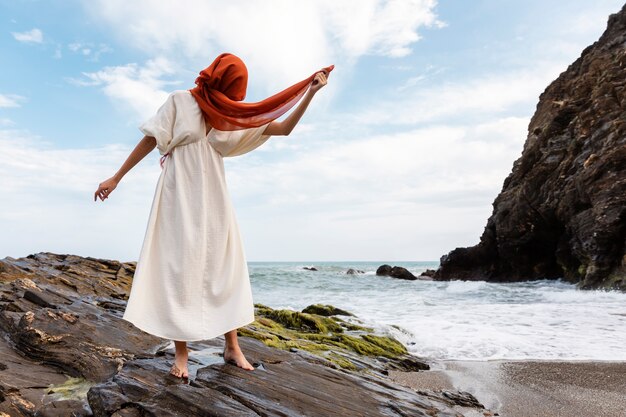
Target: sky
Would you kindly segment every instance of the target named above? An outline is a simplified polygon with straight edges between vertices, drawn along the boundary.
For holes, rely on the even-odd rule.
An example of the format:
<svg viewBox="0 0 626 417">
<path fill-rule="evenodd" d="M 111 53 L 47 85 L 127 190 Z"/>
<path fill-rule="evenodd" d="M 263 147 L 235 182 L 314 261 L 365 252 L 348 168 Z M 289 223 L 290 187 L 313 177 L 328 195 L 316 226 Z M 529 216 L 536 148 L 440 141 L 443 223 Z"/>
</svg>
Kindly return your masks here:
<svg viewBox="0 0 626 417">
<path fill-rule="evenodd" d="M 20 257 L 43 251 L 133 261 L 139 256 L 160 170 L 158 149 L 129 171 L 106 201 L 93 201 L 99 183 L 114 175 L 142 136 L 137 127 L 157 110 L 171 91 L 192 88 L 197 74 L 224 51 L 241 56 L 250 71 L 246 101 L 256 102 L 289 86 L 330 64 L 336 65 L 326 85 L 317 95 L 290 136 L 276 136 L 249 154 L 224 159 L 228 187 L 249 261 L 435 261 L 454 248 L 478 243 L 495 199 L 515 160 L 520 157 L 531 117 L 543 90 L 604 32 L 608 16 L 623 7 L 623 1 L 603 0 L 439 0 L 392 1 L 374 0 L 263 1 L 121 0 L 0 1 L 0 257 Z"/>
</svg>

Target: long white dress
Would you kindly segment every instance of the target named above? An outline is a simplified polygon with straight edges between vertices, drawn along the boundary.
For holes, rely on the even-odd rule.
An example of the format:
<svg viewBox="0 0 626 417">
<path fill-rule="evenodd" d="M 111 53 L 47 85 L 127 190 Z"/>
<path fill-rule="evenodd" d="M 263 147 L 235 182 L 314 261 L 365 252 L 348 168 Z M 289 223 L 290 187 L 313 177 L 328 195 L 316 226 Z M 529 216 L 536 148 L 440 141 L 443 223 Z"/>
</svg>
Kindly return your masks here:
<svg viewBox="0 0 626 417">
<path fill-rule="evenodd" d="M 254 321 L 254 306 L 244 247 L 226 183 L 223 158 L 244 154 L 263 144 L 271 136 L 262 134 L 266 126 L 235 131 L 220 131 L 214 128 L 207 134 L 201 111 L 189 90 L 177 90 L 171 94 L 153 117 L 139 127 L 145 135 L 156 137 L 159 154 L 171 153 L 166 157 L 156 188 L 144 239 L 123 318 L 145 332 L 167 339 L 185 341 L 208 340 Z"/>
</svg>

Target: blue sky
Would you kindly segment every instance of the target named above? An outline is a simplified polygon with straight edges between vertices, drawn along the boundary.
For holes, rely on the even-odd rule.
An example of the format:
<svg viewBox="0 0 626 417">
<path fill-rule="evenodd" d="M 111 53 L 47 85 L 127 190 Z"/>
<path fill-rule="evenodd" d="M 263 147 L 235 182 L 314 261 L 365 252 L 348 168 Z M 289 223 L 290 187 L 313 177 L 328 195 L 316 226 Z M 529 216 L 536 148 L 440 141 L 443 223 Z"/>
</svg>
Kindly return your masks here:
<svg viewBox="0 0 626 417">
<path fill-rule="evenodd" d="M 375 1 L 146 1 L 0 1 L 0 184 L 3 188 L 0 210 L 0 256 L 20 257 L 40 250 L 135 261 L 139 253 L 160 169 L 156 150 L 129 172 L 106 202 L 92 201 L 98 183 L 113 175 L 141 137 L 137 126 L 158 108 L 170 90 L 192 88 L 196 74 L 224 50 L 242 56 L 251 73 L 247 101 L 257 101 L 298 81 L 325 65 L 336 64 L 328 85 L 318 95 L 291 136 L 273 138 L 252 153 L 226 160 L 227 179 L 249 260 L 435 260 L 455 247 L 476 244 L 491 210 L 491 205 L 515 159 L 519 157 L 540 92 L 605 31 L 607 16 L 623 7 L 620 1 Z"/>
</svg>

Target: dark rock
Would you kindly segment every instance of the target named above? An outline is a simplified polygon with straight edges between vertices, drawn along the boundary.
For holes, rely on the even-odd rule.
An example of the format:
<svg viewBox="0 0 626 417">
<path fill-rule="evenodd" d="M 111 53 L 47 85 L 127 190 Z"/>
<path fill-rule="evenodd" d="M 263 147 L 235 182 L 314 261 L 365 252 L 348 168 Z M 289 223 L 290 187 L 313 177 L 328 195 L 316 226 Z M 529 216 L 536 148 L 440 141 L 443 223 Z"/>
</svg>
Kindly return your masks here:
<svg viewBox="0 0 626 417">
<path fill-rule="evenodd" d="M 437 392 L 426 390 L 418 390 L 417 392 L 423 395 L 441 400 L 442 399 L 448 403 L 448 405 L 453 406 L 467 407 L 477 409 L 485 409 L 484 405 L 479 402 L 471 393 L 465 392 L 455 392 L 447 390 L 440 390 Z M 489 414 L 484 415 L 491 415 L 489 411 Z"/>
<path fill-rule="evenodd" d="M 315 267 L 303 267 L 303 269 L 313 271 L 317 271 L 319 270 Z"/>
<path fill-rule="evenodd" d="M 346 272 L 346 274 L 363 274 L 364 272 L 365 271 L 349 268 Z"/>
<path fill-rule="evenodd" d="M 30 290 L 25 290 L 23 297 L 25 299 L 38 305 L 43 307 L 56 308 L 56 306 L 47 300 L 46 297 Z"/>
<path fill-rule="evenodd" d="M 415 280 L 418 278 L 405 268 L 404 267 L 396 266 L 391 267 L 390 265 L 385 264 L 378 267 L 375 275 L 382 276 L 388 276 L 401 279 L 410 280 Z"/>
<path fill-rule="evenodd" d="M 390 273 L 392 268 L 391 266 L 387 264 L 382 264 L 384 265 L 379 266 L 376 271 L 376 275 L 383 276 L 389 276 Z"/>
<path fill-rule="evenodd" d="M 419 276 L 433 278 L 437 272 L 437 270 L 433 269 L 427 269 L 426 271 L 422 272 L 423 273 Z"/>
<path fill-rule="evenodd" d="M 0 411 L 12 416 L 32 415 L 50 416 L 91 415 L 84 393 L 87 387 L 110 378 L 118 372 L 127 360 L 139 356 L 151 356 L 160 347 L 170 342 L 145 333 L 121 319 L 121 311 L 101 308 L 97 301 L 113 302 L 111 294 L 128 294 L 135 265 L 68 255 L 39 253 L 22 259 L 5 258 L 1 261 L 3 266 L 0 275 L 0 342 L 0 357 L 4 358 L 5 369 L 0 380 L 0 390 L 7 388 L 9 393 L 0 404 Z M 118 274 L 121 267 L 131 273 Z"/>
<path fill-rule="evenodd" d="M 541 95 L 536 111 L 529 124 L 528 134 L 521 157 L 514 163 L 512 173 L 505 179 L 502 190 L 493 204 L 494 208 L 478 245 L 467 248 L 457 248 L 441 258 L 441 264 L 435 279 L 483 280 L 501 282 L 537 279 L 563 278 L 584 288 L 626 288 L 626 48 L 626 6 L 619 12 L 609 17 L 607 29 L 597 42 L 584 50 L 579 58 L 564 71 Z"/>
<path fill-rule="evenodd" d="M 391 362 L 387 369 L 398 370 L 402 371 L 409 372 L 421 371 L 430 370 L 430 366 L 423 361 L 411 356 L 406 356 L 397 361 Z"/>
<path fill-rule="evenodd" d="M 89 390 L 88 397 L 95 416 L 107 416 L 124 407 L 132 407 L 141 411 L 143 415 L 168 416 L 195 415 L 218 416 L 328 416 L 332 415 L 351 416 L 394 416 L 398 415 L 417 416 L 457 416 L 455 412 L 442 397 L 421 395 L 410 389 L 367 374 L 359 375 L 334 369 L 311 362 L 299 354 L 273 349 L 256 340 L 243 337 L 239 344 L 256 366 L 254 371 L 248 371 L 229 364 L 215 363 L 199 368 L 189 384 L 176 383 L 166 374 L 171 361 L 160 359 L 139 359 L 131 361 L 109 382 L 96 385 Z"/>
</svg>

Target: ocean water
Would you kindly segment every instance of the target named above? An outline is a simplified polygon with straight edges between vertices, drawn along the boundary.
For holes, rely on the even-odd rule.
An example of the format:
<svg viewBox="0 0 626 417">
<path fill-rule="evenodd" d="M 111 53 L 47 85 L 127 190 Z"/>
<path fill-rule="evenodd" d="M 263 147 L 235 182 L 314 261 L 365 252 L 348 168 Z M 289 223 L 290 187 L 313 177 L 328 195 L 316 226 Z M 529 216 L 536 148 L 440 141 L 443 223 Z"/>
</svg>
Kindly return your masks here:
<svg viewBox="0 0 626 417">
<path fill-rule="evenodd" d="M 437 282 L 431 281 L 408 281 L 375 275 L 376 268 L 384 263 L 405 267 L 416 275 L 428 268 L 435 269 L 439 264 L 435 262 L 248 262 L 254 301 L 275 308 L 299 310 L 316 303 L 330 304 L 353 313 L 368 326 L 372 326 L 382 333 L 391 334 L 403 343 L 414 354 L 435 359 L 462 360 L 528 359 L 553 360 L 626 360 L 626 293 L 601 291 L 582 291 L 565 282 L 544 280 L 531 282 L 504 284 L 464 281 Z M 345 273 L 350 268 L 362 270 L 364 274 L 350 275 Z M 304 270 L 303 266 L 315 266 L 319 271 Z"/>
</svg>

